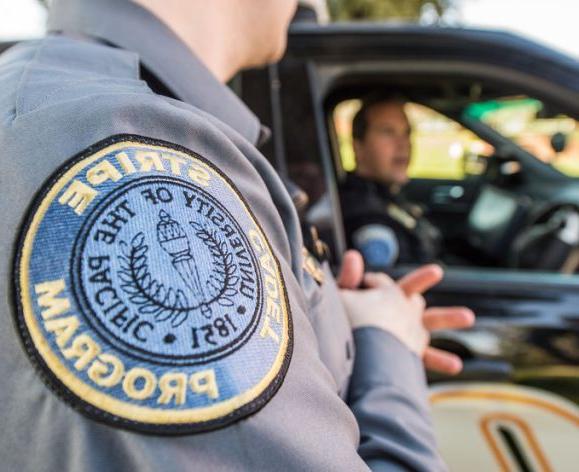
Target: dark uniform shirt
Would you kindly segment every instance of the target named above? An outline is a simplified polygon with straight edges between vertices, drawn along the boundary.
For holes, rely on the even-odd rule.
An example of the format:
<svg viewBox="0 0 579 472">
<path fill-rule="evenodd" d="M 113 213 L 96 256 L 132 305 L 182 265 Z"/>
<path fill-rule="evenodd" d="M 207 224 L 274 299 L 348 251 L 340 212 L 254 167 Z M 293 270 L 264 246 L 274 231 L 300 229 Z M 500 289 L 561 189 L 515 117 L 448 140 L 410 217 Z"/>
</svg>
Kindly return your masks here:
<svg viewBox="0 0 579 472">
<path fill-rule="evenodd" d="M 351 332 L 335 283 L 326 265 L 321 285 L 305 267 L 300 224 L 293 203 L 276 172 L 255 147 L 262 134 L 258 120 L 229 89 L 218 82 L 165 25 L 137 4 L 116 0 L 55 0 L 52 5 L 48 38 L 20 44 L 0 56 L 0 140 L 2 173 L 0 285 L 5 296 L 0 299 L 1 456 L 3 470 L 36 471 L 84 470 L 366 470 L 442 470 L 430 423 L 422 361 L 386 332 L 371 327 Z"/>
<path fill-rule="evenodd" d="M 389 186 L 349 173 L 339 189 L 348 247 L 358 249 L 362 254 L 367 264 L 372 267 L 387 267 L 396 264 L 422 264 L 436 261 L 440 248 L 441 233 L 425 218 L 420 215 L 414 205 L 408 203 L 398 194 L 392 192 Z"/>
</svg>

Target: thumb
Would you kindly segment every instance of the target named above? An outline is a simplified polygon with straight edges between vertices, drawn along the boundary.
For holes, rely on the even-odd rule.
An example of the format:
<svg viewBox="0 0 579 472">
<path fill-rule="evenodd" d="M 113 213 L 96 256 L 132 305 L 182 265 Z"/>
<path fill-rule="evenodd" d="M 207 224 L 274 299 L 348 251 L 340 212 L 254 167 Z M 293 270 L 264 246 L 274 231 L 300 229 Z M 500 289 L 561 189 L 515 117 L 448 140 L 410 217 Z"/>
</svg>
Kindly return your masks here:
<svg viewBox="0 0 579 472">
<path fill-rule="evenodd" d="M 354 289 L 358 288 L 362 281 L 364 274 L 364 262 L 360 253 L 355 250 L 349 250 L 344 253 L 341 269 L 337 279 L 338 286 L 343 289 Z"/>
</svg>

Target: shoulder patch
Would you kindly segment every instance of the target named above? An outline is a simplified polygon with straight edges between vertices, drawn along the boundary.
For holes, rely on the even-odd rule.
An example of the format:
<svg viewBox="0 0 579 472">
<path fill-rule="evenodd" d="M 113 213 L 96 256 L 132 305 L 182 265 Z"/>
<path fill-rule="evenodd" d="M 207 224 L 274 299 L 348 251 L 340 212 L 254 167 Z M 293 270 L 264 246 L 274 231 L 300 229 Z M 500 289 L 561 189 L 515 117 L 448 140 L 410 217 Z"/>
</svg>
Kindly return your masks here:
<svg viewBox="0 0 579 472">
<path fill-rule="evenodd" d="M 205 159 L 182 147 L 141 137 L 122 135 L 109 138 L 72 159 L 45 184 L 31 209 L 18 245 L 14 270 L 17 324 L 28 353 L 49 386 L 68 402 L 93 419 L 136 430 L 158 433 L 194 433 L 222 427 L 257 411 L 277 392 L 287 371 L 292 348 L 291 317 L 280 266 L 269 243 L 247 203 L 227 177 Z"/>
</svg>

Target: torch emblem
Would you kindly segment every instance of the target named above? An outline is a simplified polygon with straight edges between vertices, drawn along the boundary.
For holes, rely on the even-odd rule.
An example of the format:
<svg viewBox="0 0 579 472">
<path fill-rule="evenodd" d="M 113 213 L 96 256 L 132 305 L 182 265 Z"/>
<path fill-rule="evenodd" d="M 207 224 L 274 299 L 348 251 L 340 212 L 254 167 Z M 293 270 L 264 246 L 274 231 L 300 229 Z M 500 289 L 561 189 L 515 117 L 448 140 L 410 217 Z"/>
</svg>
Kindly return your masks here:
<svg viewBox="0 0 579 472">
<path fill-rule="evenodd" d="M 191 291 L 196 299 L 201 303 L 201 312 L 206 318 L 211 318 L 211 308 L 204 303 L 206 298 L 193 255 L 191 253 L 191 246 L 188 237 L 180 224 L 176 221 L 164 210 L 160 210 L 159 215 L 159 221 L 157 225 L 157 239 L 162 249 L 170 256 L 172 265 L 176 270 L 185 284 Z"/>
</svg>

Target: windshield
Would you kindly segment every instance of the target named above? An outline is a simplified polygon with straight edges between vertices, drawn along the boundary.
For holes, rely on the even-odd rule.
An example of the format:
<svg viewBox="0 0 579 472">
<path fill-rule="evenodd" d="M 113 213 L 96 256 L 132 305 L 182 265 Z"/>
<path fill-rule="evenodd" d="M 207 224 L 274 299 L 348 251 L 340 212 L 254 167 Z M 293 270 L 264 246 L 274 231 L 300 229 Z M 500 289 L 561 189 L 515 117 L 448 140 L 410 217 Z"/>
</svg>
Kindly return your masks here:
<svg viewBox="0 0 579 472">
<path fill-rule="evenodd" d="M 537 158 L 571 177 L 579 177 L 579 128 L 576 120 L 562 113 L 558 110 L 552 109 L 540 100 L 523 96 L 517 96 L 472 103 L 465 108 L 463 113 L 466 118 L 478 120 L 482 122 L 516 143 Z"/>
</svg>

